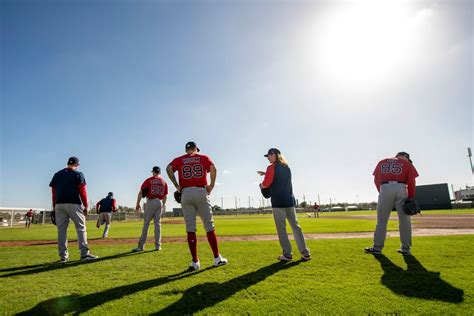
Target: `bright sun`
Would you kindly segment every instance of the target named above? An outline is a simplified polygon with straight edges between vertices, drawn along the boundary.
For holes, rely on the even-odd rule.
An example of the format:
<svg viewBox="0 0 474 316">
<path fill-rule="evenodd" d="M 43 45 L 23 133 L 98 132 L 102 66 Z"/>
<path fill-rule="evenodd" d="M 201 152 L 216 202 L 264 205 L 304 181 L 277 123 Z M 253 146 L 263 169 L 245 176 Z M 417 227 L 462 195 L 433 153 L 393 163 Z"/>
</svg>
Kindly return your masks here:
<svg viewBox="0 0 474 316">
<path fill-rule="evenodd" d="M 315 25 L 311 33 L 315 36 L 317 40 L 312 49 L 312 63 L 319 74 L 339 85 L 357 87 L 363 85 L 372 85 L 392 75 L 394 70 L 407 58 L 413 44 L 409 35 L 413 20 L 413 12 L 407 4 L 399 1 L 359 1 L 333 8 Z"/>
</svg>

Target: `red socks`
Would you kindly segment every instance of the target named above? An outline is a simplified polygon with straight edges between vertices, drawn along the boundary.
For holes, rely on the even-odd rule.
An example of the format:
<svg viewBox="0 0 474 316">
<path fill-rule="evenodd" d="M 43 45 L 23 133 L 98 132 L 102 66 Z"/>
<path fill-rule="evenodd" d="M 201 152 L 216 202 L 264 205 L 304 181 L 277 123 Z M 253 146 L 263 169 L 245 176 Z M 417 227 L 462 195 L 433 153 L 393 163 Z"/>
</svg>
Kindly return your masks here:
<svg viewBox="0 0 474 316">
<path fill-rule="evenodd" d="M 196 233 L 194 232 L 187 232 L 187 236 L 188 244 L 192 257 L 193 262 L 198 262 L 197 251 L 197 242 Z"/>
<path fill-rule="evenodd" d="M 208 241 L 212 250 L 214 257 L 215 258 L 219 256 L 219 252 L 218 248 L 217 237 L 215 231 L 209 231 L 211 232 L 207 232 L 207 235 Z"/>
</svg>

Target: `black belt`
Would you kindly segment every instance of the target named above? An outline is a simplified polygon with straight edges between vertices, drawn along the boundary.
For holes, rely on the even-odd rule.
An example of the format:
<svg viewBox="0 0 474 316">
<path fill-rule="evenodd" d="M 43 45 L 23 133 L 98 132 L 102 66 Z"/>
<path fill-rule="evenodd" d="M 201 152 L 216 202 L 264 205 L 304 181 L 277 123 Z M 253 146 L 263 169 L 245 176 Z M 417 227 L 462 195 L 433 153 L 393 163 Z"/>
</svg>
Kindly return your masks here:
<svg viewBox="0 0 474 316">
<path fill-rule="evenodd" d="M 405 182 L 395 181 L 386 181 L 381 183 L 383 186 L 383 184 L 396 183 L 407 184 Z"/>
</svg>

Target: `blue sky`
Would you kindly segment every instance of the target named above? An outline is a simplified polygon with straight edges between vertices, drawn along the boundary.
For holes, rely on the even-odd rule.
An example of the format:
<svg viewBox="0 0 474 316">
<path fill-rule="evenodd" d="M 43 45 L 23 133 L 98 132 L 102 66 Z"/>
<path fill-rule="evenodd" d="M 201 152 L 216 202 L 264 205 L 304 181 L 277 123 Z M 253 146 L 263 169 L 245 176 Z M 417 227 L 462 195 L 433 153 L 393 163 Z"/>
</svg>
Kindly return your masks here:
<svg viewBox="0 0 474 316">
<path fill-rule="evenodd" d="M 258 207 L 257 170 L 265 169 L 267 162 L 263 155 L 269 147 L 279 147 L 292 167 L 294 192 L 299 199 L 314 200 L 319 192 L 322 203 L 352 201 L 374 201 L 377 196 L 371 174 L 377 162 L 402 150 L 410 153 L 420 174 L 418 184 L 451 183 L 457 188 L 473 182 L 465 152 L 473 138 L 473 51 L 473 5 L 471 1 L 375 2 L 356 2 L 202 1 L 1 1 L 1 25 L 1 166 L 0 206 L 50 208 L 49 180 L 71 155 L 79 156 L 87 180 L 90 200 L 96 201 L 113 190 L 120 204 L 133 206 L 139 186 L 154 165 L 165 167 L 174 157 L 183 154 L 185 141 L 193 140 L 215 161 L 219 174 L 212 200 L 219 205 L 224 199 L 224 207 L 233 207 L 235 197 L 246 207 L 249 198 Z"/>
</svg>

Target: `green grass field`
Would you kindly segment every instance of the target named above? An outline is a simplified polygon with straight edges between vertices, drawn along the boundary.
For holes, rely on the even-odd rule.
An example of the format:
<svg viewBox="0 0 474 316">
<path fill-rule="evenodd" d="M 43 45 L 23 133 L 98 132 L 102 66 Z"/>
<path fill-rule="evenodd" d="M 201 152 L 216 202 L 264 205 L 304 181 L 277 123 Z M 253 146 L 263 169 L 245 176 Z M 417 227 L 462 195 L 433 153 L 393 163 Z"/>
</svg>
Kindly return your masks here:
<svg viewBox="0 0 474 316">
<path fill-rule="evenodd" d="M 227 242 L 221 244 L 221 251 L 229 260 L 229 265 L 217 268 L 210 268 L 212 258 L 207 243 L 199 244 L 202 269 L 199 273 L 184 272 L 189 262 L 187 246 L 183 243 L 165 244 L 163 251 L 130 254 L 128 245 L 97 245 L 93 249 L 102 259 L 86 263 L 79 263 L 77 249 L 71 249 L 71 261 L 63 265 L 51 263 L 56 259 L 56 246 L 0 247 L 0 290 L 2 294 L 0 309 L 2 314 L 68 314 L 87 313 L 99 315 L 124 314 L 241 314 L 263 315 L 270 314 L 378 314 L 454 314 L 471 315 L 474 308 L 474 235 L 443 237 L 420 237 L 414 239 L 414 258 L 405 258 L 395 252 L 399 240 L 389 237 L 385 250 L 385 256 L 364 255 L 362 248 L 370 244 L 370 240 L 360 239 L 308 241 L 313 253 L 313 260 L 309 262 L 294 261 L 288 264 L 277 263 L 275 259 L 280 252 L 279 243 L 266 241 L 248 242 Z"/>
<path fill-rule="evenodd" d="M 260 215 L 258 216 L 215 216 L 215 222 L 217 233 L 222 236 L 275 234 L 276 230 L 272 215 Z M 376 221 L 371 219 L 344 219 L 299 217 L 299 222 L 305 233 L 355 232 L 374 231 Z M 4 228 L 0 229 L 0 240 L 54 240 L 58 234 L 55 225 L 32 225 L 30 229 L 22 227 Z M 137 238 L 140 236 L 143 222 L 139 221 L 120 222 L 116 221 L 112 223 L 109 235 L 110 238 Z M 162 222 L 162 237 L 181 237 L 185 236 L 185 228 L 184 223 L 170 224 L 170 219 L 164 219 Z M 104 227 L 100 229 L 95 228 L 95 221 L 88 221 L 87 228 L 89 238 L 100 238 Z M 70 224 L 68 232 L 68 236 L 72 239 L 76 239 L 74 225 Z M 398 223 L 394 221 L 389 221 L 389 230 L 394 230 L 398 229 Z M 205 235 L 201 224 L 198 222 L 198 235 Z M 150 232 L 153 233 L 153 228 L 150 228 Z"/>
<path fill-rule="evenodd" d="M 121 244 L 93 244 L 92 249 L 101 259 L 91 262 L 80 262 L 77 244 L 70 244 L 70 262 L 59 265 L 56 245 L 12 247 L 0 247 L 0 314 L 43 315 L 57 315 L 86 313 L 100 315 L 135 314 L 220 314 L 224 315 L 243 314 L 259 315 L 276 314 L 304 315 L 323 314 L 379 315 L 432 314 L 472 315 L 474 308 L 474 235 L 462 236 L 414 237 L 413 257 L 404 257 L 396 253 L 399 243 L 398 238 L 388 238 L 383 257 L 363 254 L 363 248 L 371 244 L 371 238 L 312 240 L 307 241 L 314 259 L 309 262 L 294 261 L 286 264 L 275 261 L 281 251 L 277 241 L 256 241 L 220 242 L 220 250 L 229 260 L 229 265 L 212 269 L 212 256 L 207 242 L 200 242 L 198 246 L 202 269 L 200 272 L 186 272 L 190 257 L 186 243 L 163 243 L 163 250 L 132 254 L 129 250 L 136 245 L 136 240 Z M 309 218 L 301 214 L 298 219 L 305 233 L 374 231 L 375 220 L 344 218 L 344 215 L 374 215 L 375 211 L 322 214 L 322 218 Z M 217 235 L 243 235 L 276 234 L 272 215 L 253 216 L 216 216 Z M 29 230 L 22 227 L 0 229 L 0 240 L 55 240 L 56 228 L 52 225 L 34 225 Z M 139 238 L 142 222 L 113 222 L 110 238 Z M 185 236 L 183 223 L 172 224 L 166 218 L 162 226 L 163 236 Z M 98 238 L 102 230 L 95 229 L 94 222 L 88 222 L 89 238 Z M 72 224 L 69 233 L 70 239 L 76 239 Z M 390 221 L 390 229 L 397 229 L 397 221 Z M 437 211 L 429 214 L 454 214 L 449 211 Z M 472 209 L 455 213 L 472 214 Z"/>
</svg>

